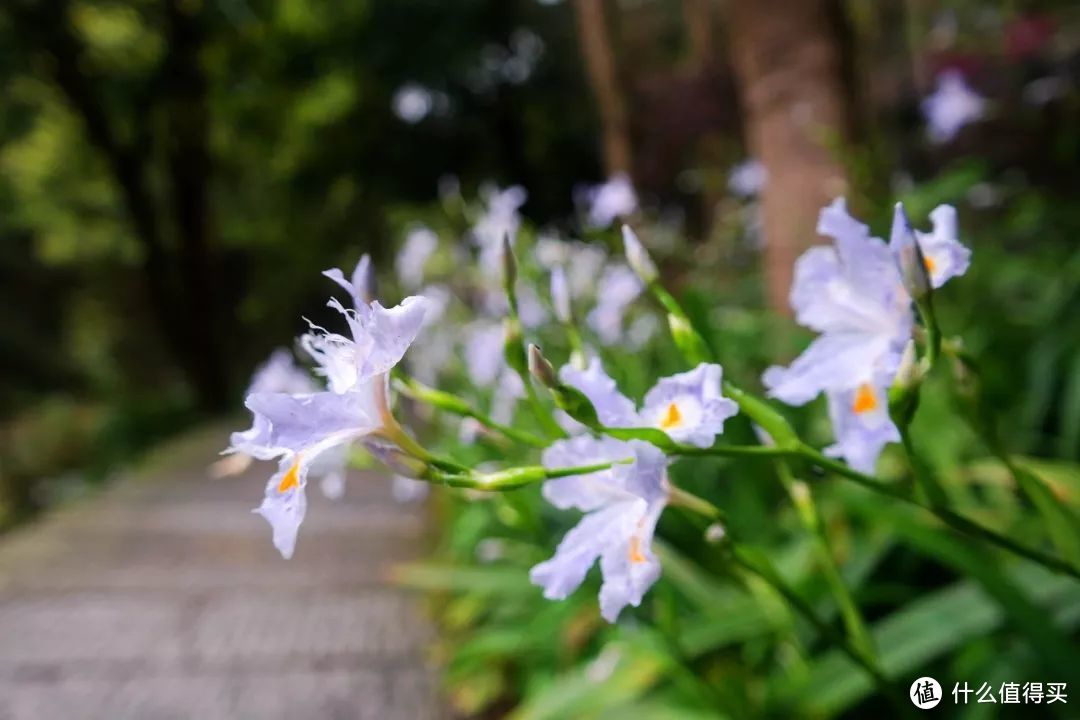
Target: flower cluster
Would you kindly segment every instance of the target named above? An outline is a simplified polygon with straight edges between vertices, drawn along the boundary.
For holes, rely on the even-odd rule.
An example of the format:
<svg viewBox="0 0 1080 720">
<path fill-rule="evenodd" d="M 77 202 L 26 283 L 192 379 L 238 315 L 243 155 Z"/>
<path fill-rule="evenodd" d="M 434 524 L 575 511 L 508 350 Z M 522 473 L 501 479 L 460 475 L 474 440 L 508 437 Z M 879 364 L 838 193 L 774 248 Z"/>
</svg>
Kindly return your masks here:
<svg viewBox="0 0 1080 720">
<path fill-rule="evenodd" d="M 775 410 L 727 382 L 700 335 L 661 283 L 662 272 L 632 229 L 622 227 L 627 263 L 612 262 L 595 246 L 542 237 L 533 242 L 535 262 L 549 283 L 546 298 L 520 277 L 514 247 L 525 191 L 487 189 L 484 204 L 467 238 L 483 272 L 468 294 L 474 313 L 467 323 L 455 326 L 446 319 L 455 296 L 446 285 L 427 285 L 426 265 L 440 253 L 438 232 L 413 225 L 395 264 L 400 287 L 419 293 L 388 309 L 374 299 L 372 264 L 365 255 L 349 278 L 337 268 L 324 274 L 350 295 L 349 307 L 330 299 L 348 330 L 342 335 L 314 325 L 298 341 L 325 387 L 295 365 L 288 351 L 279 351 L 256 373 L 245 402 L 253 417 L 251 429 L 233 434 L 230 452 L 279 463 L 256 511 L 272 525 L 274 545 L 285 558 L 292 556 L 305 511 L 307 478 L 320 476 L 325 493 L 340 496 L 349 446 L 361 445 L 394 471 L 396 496 L 419 497 L 427 487 L 409 478 L 478 490 L 501 490 L 541 481 L 543 496 L 554 508 L 584 513 L 547 560 L 532 567 L 530 577 L 548 599 L 562 599 L 577 590 L 598 560 L 602 577 L 599 601 L 602 616 L 613 623 L 627 605 L 637 606 L 662 573 L 652 540 L 667 505 L 712 506 L 672 485 L 668 469 L 684 456 L 725 452 L 718 440 L 726 421 L 742 411 L 791 452 L 783 420 Z M 958 242 L 955 210 L 945 205 L 930 212 L 931 232 L 916 231 L 897 205 L 889 243 L 872 236 L 839 199 L 821 212 L 817 230 L 833 244 L 811 248 L 797 262 L 790 298 L 797 322 L 820 334 L 790 366 L 768 368 L 762 379 L 769 396 L 795 406 L 825 394 L 836 441 L 825 454 L 842 458 L 856 471 L 871 472 L 885 444 L 900 440 L 900 430 L 890 412 L 889 389 L 912 374 L 918 313 L 927 321 L 932 291 L 967 270 L 971 252 Z M 625 396 L 577 327 L 574 305 L 593 299 L 584 324 L 601 346 L 616 344 L 635 331 L 623 322 L 630 307 L 645 293 L 654 294 L 666 310 L 676 344 L 691 361 L 693 369 L 658 379 L 639 404 Z M 398 424 L 391 409 L 391 370 L 398 389 L 414 400 L 461 417 L 470 442 L 481 432 L 539 451 L 539 465 L 480 472 L 427 450 Z M 626 178 L 617 178 L 589 195 L 595 226 L 636 210 L 636 198 Z M 570 339 L 571 357 L 557 372 L 534 345 L 526 352 L 524 332 L 536 333 L 550 315 Z M 491 402 L 490 413 L 464 397 L 423 385 L 436 382 L 450 361 L 460 357 L 462 375 Z M 527 400 L 541 435 L 515 427 L 518 403 Z M 396 367 L 415 340 L 423 347 L 410 362 L 413 378 Z M 549 399 L 537 394 L 533 381 L 551 391 Z"/>
<path fill-rule="evenodd" d="M 932 211 L 933 231 L 925 234 L 912 229 L 898 204 L 889 245 L 871 236 L 868 227 L 849 216 L 843 199 L 838 199 L 820 213 L 817 232 L 833 239 L 834 245 L 811 248 L 797 262 L 790 298 L 797 322 L 821 334 L 789 367 L 769 367 L 762 379 L 770 395 L 792 405 L 802 405 L 824 392 L 837 443 L 825 452 L 845 459 L 856 469 L 871 472 L 884 445 L 900 440 L 899 430 L 889 417 L 887 393 L 897 375 L 915 324 L 912 296 L 925 294 L 928 286 L 937 287 L 967 270 L 970 253 L 956 238 L 955 209 L 943 205 Z"/>
</svg>

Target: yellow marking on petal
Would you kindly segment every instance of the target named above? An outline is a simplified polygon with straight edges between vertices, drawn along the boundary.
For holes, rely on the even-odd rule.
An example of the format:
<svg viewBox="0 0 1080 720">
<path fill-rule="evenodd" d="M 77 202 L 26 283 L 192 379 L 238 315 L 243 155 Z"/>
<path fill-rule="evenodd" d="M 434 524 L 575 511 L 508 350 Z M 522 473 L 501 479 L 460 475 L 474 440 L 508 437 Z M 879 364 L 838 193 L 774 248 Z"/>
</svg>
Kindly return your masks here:
<svg viewBox="0 0 1080 720">
<path fill-rule="evenodd" d="M 665 415 L 660 423 L 660 427 L 665 430 L 681 424 L 682 420 L 682 415 L 678 408 L 676 402 L 671 402 L 668 407 Z"/>
<path fill-rule="evenodd" d="M 930 274 L 934 273 L 936 266 L 935 261 L 929 256 L 923 255 L 923 262 L 926 269 Z"/>
<path fill-rule="evenodd" d="M 293 488 L 299 487 L 299 457 L 290 467 L 282 478 L 277 487 L 277 493 L 282 494 Z"/>
<path fill-rule="evenodd" d="M 638 564 L 647 562 L 647 559 L 641 550 L 641 539 L 636 534 L 630 537 L 629 548 L 629 559 L 631 563 Z"/>
<path fill-rule="evenodd" d="M 857 414 L 861 414 L 876 410 L 879 405 L 876 394 L 872 386 L 868 383 L 863 383 L 856 391 L 851 410 Z"/>
</svg>

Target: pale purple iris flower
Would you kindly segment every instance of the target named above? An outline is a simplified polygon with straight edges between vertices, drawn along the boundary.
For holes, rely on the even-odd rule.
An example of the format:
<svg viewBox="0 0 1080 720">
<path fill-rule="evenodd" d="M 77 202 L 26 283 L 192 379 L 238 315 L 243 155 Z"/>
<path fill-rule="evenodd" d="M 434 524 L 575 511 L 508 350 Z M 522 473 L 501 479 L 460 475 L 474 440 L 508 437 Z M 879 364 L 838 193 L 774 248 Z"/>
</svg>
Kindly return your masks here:
<svg viewBox="0 0 1080 720">
<path fill-rule="evenodd" d="M 737 404 L 721 394 L 722 369 L 720 365 L 703 363 L 692 370 L 660 379 L 645 396 L 639 415 L 644 425 L 662 430 L 675 441 L 703 448 L 710 447 L 718 434 L 722 432 L 724 421 L 738 413 Z"/>
<path fill-rule="evenodd" d="M 915 230 L 916 235 L 932 285 L 936 289 L 952 278 L 964 275 L 970 264 L 971 250 L 959 242 L 956 209 L 948 205 L 940 205 L 929 213 L 933 231 L 927 233 Z"/>
<path fill-rule="evenodd" d="M 599 599 L 602 617 L 613 623 L 625 606 L 639 606 L 644 595 L 660 576 L 660 564 L 651 547 L 657 521 L 668 501 L 670 489 L 666 474 L 667 457 L 652 445 L 639 441 L 626 442 L 584 435 L 554 443 L 543 453 L 544 467 L 556 468 L 633 458 L 631 464 L 617 464 L 604 471 L 547 481 L 543 487 L 543 496 L 558 509 L 579 509 L 586 515 L 564 536 L 552 558 L 533 567 L 530 573 L 531 582 L 543 588 L 545 597 L 552 600 L 565 599 L 581 585 L 591 567 L 599 558 L 603 579 Z"/>
<path fill-rule="evenodd" d="M 280 392 L 297 393 L 310 392 L 316 389 L 316 385 L 310 373 L 296 363 L 291 352 L 284 348 L 277 348 L 271 355 L 256 371 L 246 392 L 250 393 L 261 392 Z"/>
<path fill-rule="evenodd" d="M 559 377 L 562 382 L 575 388 L 585 395 L 593 405 L 602 424 L 609 427 L 635 427 L 639 425 L 639 417 L 634 402 L 620 392 L 615 381 L 604 371 L 600 358 L 592 357 L 584 370 L 569 364 L 563 366 L 559 372 Z"/>
<path fill-rule="evenodd" d="M 770 367 L 762 378 L 770 396 L 793 405 L 803 405 L 823 392 L 827 397 L 836 443 L 825 450 L 830 456 L 842 457 L 857 470 L 872 472 L 883 446 L 900 440 L 899 431 L 888 415 L 887 393 L 897 373 L 915 323 L 912 302 L 898 265 L 906 264 L 898 232 L 907 227 L 899 207 L 891 244 L 870 236 L 869 228 L 849 215 L 841 198 L 822 210 L 817 232 L 832 238 L 835 245 L 813 247 L 797 260 L 790 299 L 799 323 L 821 334 L 789 367 Z M 942 206 L 933 211 L 934 233 L 913 233 L 909 239 L 925 247 L 928 279 L 936 286 L 966 269 L 969 252 L 956 241 L 955 215 L 950 207 Z M 937 274 L 931 265 L 936 257 L 942 263 Z"/>
<path fill-rule="evenodd" d="M 505 331 L 502 323 L 491 321 L 476 321 L 467 327 L 464 354 L 467 374 L 475 387 L 482 388 L 493 388 L 491 413 L 496 422 L 507 424 L 512 420 L 514 409 L 518 400 L 524 396 L 525 390 L 520 378 L 507 364 L 505 358 Z"/>
<path fill-rule="evenodd" d="M 292 353 L 284 348 L 277 348 L 264 363 L 257 368 L 245 394 L 282 392 L 283 393 L 309 393 L 318 390 L 317 386 L 311 375 L 295 363 Z M 232 433 L 229 452 L 237 453 L 262 460 L 267 460 L 275 457 L 276 453 L 263 448 L 259 443 L 268 431 L 265 420 L 256 416 L 253 425 L 248 431 Z"/>
<path fill-rule="evenodd" d="M 593 405 L 602 424 L 608 427 L 631 428 L 654 428 L 662 430 L 675 441 L 704 448 L 712 445 L 716 436 L 722 433 L 724 421 L 738 413 L 738 407 L 733 401 L 723 396 L 721 391 L 722 369 L 720 365 L 704 363 L 689 371 L 662 378 L 647 392 L 640 411 L 633 402 L 619 391 L 616 382 L 605 372 L 599 359 L 593 356 L 584 370 L 565 364 L 559 371 L 560 380 L 582 392 Z"/>
<path fill-rule="evenodd" d="M 588 224 L 594 227 L 606 228 L 616 221 L 633 214 L 638 208 L 638 198 L 630 179 L 624 172 L 611 178 L 605 183 L 589 188 L 585 194 L 588 205 Z"/>
<path fill-rule="evenodd" d="M 602 617 L 613 623 L 626 605 L 636 606 L 662 572 L 651 546 L 657 522 L 669 498 L 670 490 L 666 472 L 669 460 L 663 452 L 649 443 L 590 436 L 581 425 L 574 423 L 566 429 L 577 436 L 553 443 L 543 454 L 543 466 L 554 469 L 634 458 L 632 464 L 617 464 L 604 471 L 546 481 L 543 487 L 543 497 L 559 509 L 579 508 L 587 514 L 561 541 L 553 558 L 534 567 L 529 575 L 533 583 L 542 586 L 547 599 L 564 599 L 582 583 L 590 567 L 599 557 L 604 581 L 599 596 Z M 691 371 L 661 379 L 646 396 L 642 410 L 618 390 L 616 382 L 605 373 L 599 360 L 594 357 L 584 369 L 565 364 L 559 371 L 560 380 L 582 392 L 593 405 L 602 424 L 611 427 L 633 428 L 652 427 L 666 431 L 673 439 L 702 447 L 710 447 L 726 419 L 737 413 L 737 405 L 720 394 L 721 367 L 704 363 Z"/>
<path fill-rule="evenodd" d="M 475 387 L 484 388 L 489 387 L 495 383 L 505 365 L 504 349 L 505 341 L 505 333 L 501 323 L 493 321 L 474 321 L 465 328 L 464 360 L 469 377 Z"/>
<path fill-rule="evenodd" d="M 936 143 L 945 143 L 953 139 L 963 127 L 983 117 L 986 103 L 982 97 L 969 88 L 962 74 L 954 70 L 941 73 L 938 77 L 935 91 L 922 101 L 922 111 L 927 123 L 927 129 L 930 139 Z"/>
<path fill-rule="evenodd" d="M 438 248 L 438 236 L 426 226 L 420 225 L 411 228 L 406 235 L 405 239 L 395 259 L 395 269 L 398 277 L 404 287 L 410 290 L 415 290 L 424 282 L 424 272 L 426 263 Z"/>
<path fill-rule="evenodd" d="M 512 424 L 514 413 L 518 400 L 525 396 L 525 388 L 521 377 L 507 366 L 504 366 L 499 378 L 491 403 L 490 413 L 493 420 L 497 423 L 505 425 Z"/>
<path fill-rule="evenodd" d="M 630 304 L 639 297 L 643 290 L 643 284 L 634 271 L 626 265 L 616 264 L 605 268 L 596 290 L 597 303 L 587 316 L 586 321 L 605 345 L 613 345 L 621 339 L 623 334 L 623 319 Z"/>
<path fill-rule="evenodd" d="M 364 253 L 355 267 L 350 279 L 346 279 L 343 272 L 337 268 L 324 271 L 323 275 L 332 280 L 348 292 L 353 302 L 354 307 L 358 308 L 373 299 L 375 295 L 375 289 L 374 268 L 368 255 Z"/>
<path fill-rule="evenodd" d="M 394 113 L 402 120 L 410 124 L 415 124 L 421 121 L 431 113 L 435 105 L 435 96 L 431 90 L 415 83 L 410 83 L 400 87 L 394 94 L 392 101 Z"/>
<path fill-rule="evenodd" d="M 550 293 L 555 316 L 558 321 L 565 324 L 572 322 L 571 301 L 570 293 L 565 272 L 561 266 L 556 266 L 551 270 L 550 279 Z"/>
<path fill-rule="evenodd" d="M 509 236 L 513 241 L 521 222 L 521 217 L 518 211 L 527 199 L 527 193 L 522 186 L 513 186 L 502 190 L 493 186 L 486 186 L 481 192 L 485 206 L 483 213 L 471 229 L 472 240 L 480 251 L 480 266 L 493 277 L 498 277 L 501 270 L 503 237 Z"/>
<path fill-rule="evenodd" d="M 408 360 L 411 374 L 423 383 L 430 385 L 437 383 L 439 376 L 455 356 L 457 344 L 456 339 L 459 329 L 456 325 L 445 321 L 448 309 L 453 297 L 451 291 L 443 285 L 429 285 L 421 289 L 418 294 L 426 299 L 427 307 L 421 332 L 418 336 Z"/>
<path fill-rule="evenodd" d="M 767 179 L 767 171 L 763 163 L 755 159 L 749 159 L 735 166 L 731 171 L 728 182 L 728 187 L 731 193 L 741 198 L 749 198 L 760 194 L 766 185 Z"/>
<path fill-rule="evenodd" d="M 329 304 L 343 314 L 350 328 L 351 337 L 331 334 L 315 327 L 305 338 L 305 345 L 329 383 L 327 391 L 292 394 L 279 392 L 258 392 L 250 394 L 244 403 L 255 416 L 256 435 L 234 438 L 234 448 L 243 452 L 258 451 L 262 457 L 281 457 L 279 471 L 269 480 L 261 506 L 254 511 L 266 518 L 273 528 L 274 545 L 286 559 L 293 555 L 298 529 L 306 510 L 305 488 L 308 474 L 325 453 L 382 430 L 390 418 L 388 372 L 398 363 L 419 332 L 424 319 L 425 299 L 411 296 L 394 308 L 386 309 L 376 301 L 364 302 L 362 282 L 367 273 L 362 260 L 350 283 L 338 269 L 325 274 L 347 289 L 354 299 L 355 308 L 347 309 L 334 299 Z"/>
</svg>

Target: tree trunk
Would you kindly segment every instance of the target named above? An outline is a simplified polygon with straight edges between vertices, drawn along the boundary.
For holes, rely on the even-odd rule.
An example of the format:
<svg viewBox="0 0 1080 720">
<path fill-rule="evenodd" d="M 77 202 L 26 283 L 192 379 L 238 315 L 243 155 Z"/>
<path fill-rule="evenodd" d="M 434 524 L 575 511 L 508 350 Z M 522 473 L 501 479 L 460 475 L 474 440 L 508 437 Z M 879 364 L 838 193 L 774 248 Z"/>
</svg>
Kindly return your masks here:
<svg viewBox="0 0 1080 720">
<path fill-rule="evenodd" d="M 166 101 L 167 155 L 171 187 L 171 201 L 179 242 L 181 283 L 185 307 L 181 313 L 190 345 L 190 369 L 203 406 L 211 410 L 223 410 L 229 402 L 218 302 L 220 291 L 219 276 L 211 241 L 211 219 L 209 201 L 210 155 L 208 145 L 207 83 L 200 56 L 203 44 L 201 5 L 170 0 L 166 4 L 167 34 L 169 51 L 164 68 L 164 83 L 171 89 Z"/>
<path fill-rule="evenodd" d="M 821 207 L 846 191 L 845 173 L 837 154 L 848 131 L 848 105 L 844 81 L 841 45 L 834 13 L 838 10 L 829 0 L 755 0 L 730 2 L 729 6 L 734 65 L 751 153 L 765 165 L 768 177 L 762 200 L 762 214 L 765 245 L 765 279 L 769 305 L 778 312 L 789 313 L 788 294 L 796 258 L 815 241 L 816 218 Z"/>
<path fill-rule="evenodd" d="M 713 24 L 714 7 L 713 0 L 682 0 L 682 14 L 686 35 L 687 50 L 686 55 L 686 67 L 691 74 L 697 75 L 713 65 L 714 61 Z"/>
<path fill-rule="evenodd" d="M 632 169 L 632 154 L 625 99 L 618 79 L 615 60 L 604 10 L 604 0 L 574 0 L 574 4 L 582 52 L 601 122 L 604 165 L 608 178 L 620 174 L 630 174 Z"/>
</svg>

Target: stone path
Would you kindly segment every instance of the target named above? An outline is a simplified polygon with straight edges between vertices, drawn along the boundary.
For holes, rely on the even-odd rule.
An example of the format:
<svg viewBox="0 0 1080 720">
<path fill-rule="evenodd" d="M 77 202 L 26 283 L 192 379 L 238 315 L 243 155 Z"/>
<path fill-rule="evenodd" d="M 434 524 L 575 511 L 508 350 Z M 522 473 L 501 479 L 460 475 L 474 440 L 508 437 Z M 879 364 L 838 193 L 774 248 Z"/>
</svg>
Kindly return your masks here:
<svg viewBox="0 0 1080 720">
<path fill-rule="evenodd" d="M 309 510 L 293 560 L 284 562 L 271 546 L 269 526 L 248 511 L 258 502 L 270 466 L 258 464 L 239 477 L 208 479 L 205 468 L 222 438 L 217 433 L 173 453 L 167 466 L 184 469 L 144 471 L 97 496 L 0 539 L 0 720 L 21 720 L 247 718 L 420 720 L 439 717 L 433 675 L 423 659 L 430 631 L 414 598 L 384 582 L 387 565 L 423 552 L 423 508 L 395 504 L 386 478 L 353 473 L 344 499 L 332 504 L 309 486 Z"/>
</svg>

